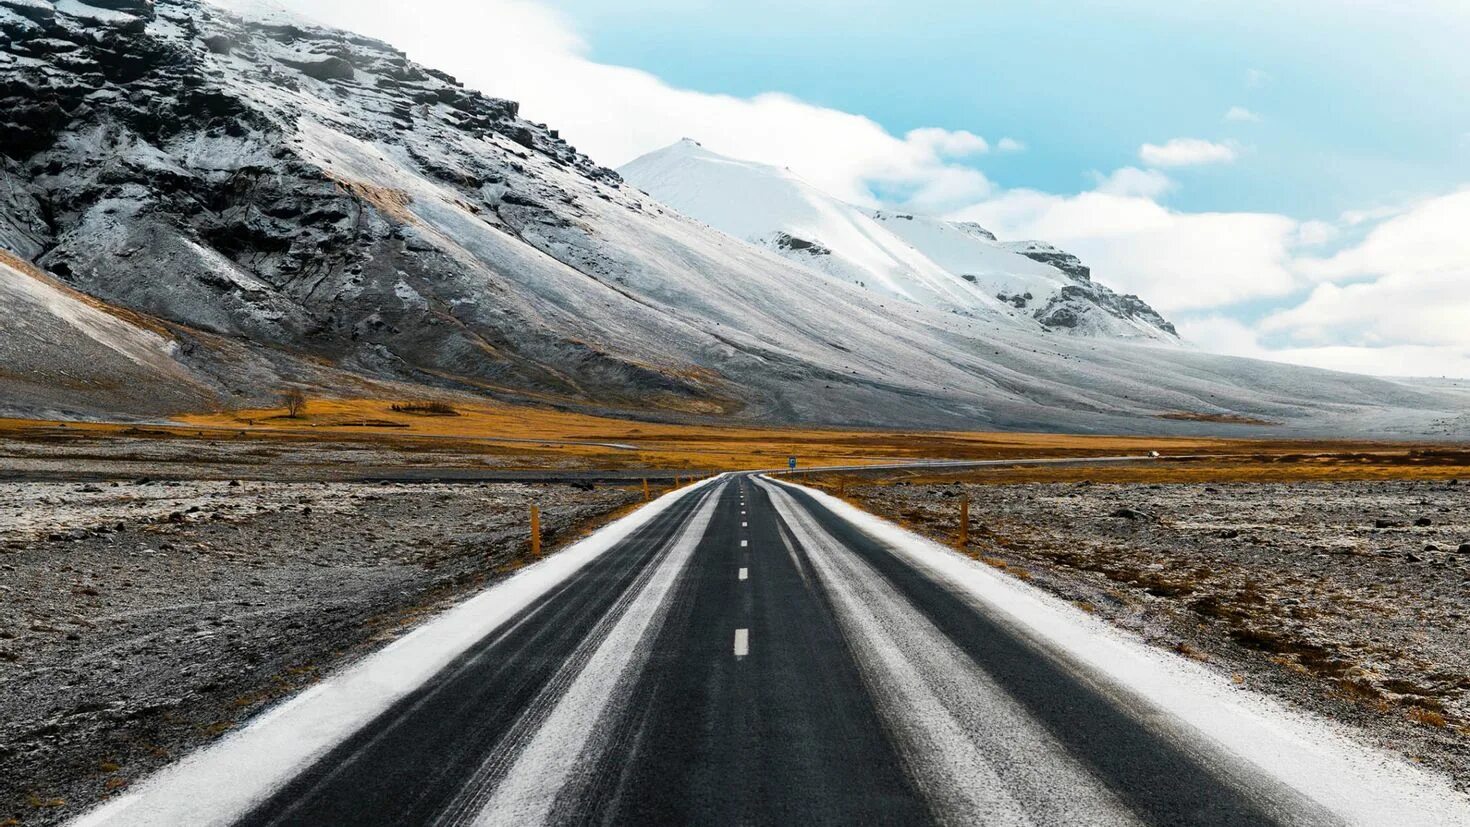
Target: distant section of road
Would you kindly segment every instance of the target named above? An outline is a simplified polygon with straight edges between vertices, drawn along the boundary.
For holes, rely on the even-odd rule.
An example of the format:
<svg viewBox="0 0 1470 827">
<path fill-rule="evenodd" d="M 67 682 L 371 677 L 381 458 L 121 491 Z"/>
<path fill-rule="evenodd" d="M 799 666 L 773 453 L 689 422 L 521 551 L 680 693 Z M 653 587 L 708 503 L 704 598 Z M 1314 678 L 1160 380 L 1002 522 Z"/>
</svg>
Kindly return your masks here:
<svg viewBox="0 0 1470 827">
<path fill-rule="evenodd" d="M 659 823 L 1213 824 L 1470 824 L 1470 805 L 1438 779 L 1255 699 L 1198 665 L 1153 652 L 1003 576 L 808 489 L 749 474 L 725 475 L 665 497 L 637 520 L 613 525 L 606 537 L 545 560 L 222 742 L 175 765 L 80 823 L 203 825 Z"/>
</svg>

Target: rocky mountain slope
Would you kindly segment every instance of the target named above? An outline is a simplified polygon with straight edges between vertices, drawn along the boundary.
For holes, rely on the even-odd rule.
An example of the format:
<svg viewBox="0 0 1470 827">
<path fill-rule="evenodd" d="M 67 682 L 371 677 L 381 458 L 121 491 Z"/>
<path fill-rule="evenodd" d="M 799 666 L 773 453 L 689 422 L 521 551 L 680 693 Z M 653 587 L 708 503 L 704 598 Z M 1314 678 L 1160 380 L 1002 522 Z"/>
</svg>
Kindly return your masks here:
<svg viewBox="0 0 1470 827">
<path fill-rule="evenodd" d="M 275 389 L 288 384 L 327 385 L 368 393 L 370 386 L 363 379 L 282 353 L 195 330 L 103 302 L 68 286 L 4 249 L 0 249 L 0 415 L 38 416 L 48 418 L 157 415 L 160 411 L 210 409 L 250 396 L 249 389 Z"/>
<path fill-rule="evenodd" d="M 132 384 L 194 386 L 214 404 L 244 404 L 273 396 L 282 384 L 315 384 L 330 392 L 361 393 L 370 381 L 422 383 L 508 399 L 668 417 L 734 415 L 748 420 L 870 425 L 1135 431 L 1218 429 L 1220 419 L 1266 421 L 1296 430 L 1420 433 L 1461 402 L 1444 390 L 1064 333 L 982 289 L 958 288 L 975 302 L 970 313 L 882 297 L 867 287 L 793 263 L 673 212 L 576 151 L 551 128 L 525 120 L 513 102 L 486 97 L 376 41 L 275 15 L 248 19 L 195 0 L 0 0 L 0 249 L 113 309 L 157 320 L 182 347 L 162 351 L 194 381 L 176 380 L 162 361 Z M 49 349 L 23 372 L 50 388 L 44 409 L 108 413 L 106 393 L 83 397 L 45 372 Z M 156 414 L 200 406 L 193 394 L 138 394 L 138 405 Z M 39 406 L 9 382 L 0 388 L 0 407 L 10 412 Z M 1036 266 L 1036 276 L 1079 281 L 1045 263 L 991 248 Z"/>
<path fill-rule="evenodd" d="M 783 257 L 884 296 L 971 316 L 1000 314 L 1037 321 L 1041 330 L 1170 343 L 1178 341 L 1174 326 L 1136 296 L 1123 296 L 1091 280 L 1089 269 L 1074 257 L 1040 241 L 999 243 L 993 234 L 973 222 L 951 222 L 921 215 L 859 207 L 830 196 L 787 169 L 721 156 L 688 138 L 627 163 L 619 172 L 632 184 L 687 215 L 738 238 L 773 250 Z"/>
</svg>

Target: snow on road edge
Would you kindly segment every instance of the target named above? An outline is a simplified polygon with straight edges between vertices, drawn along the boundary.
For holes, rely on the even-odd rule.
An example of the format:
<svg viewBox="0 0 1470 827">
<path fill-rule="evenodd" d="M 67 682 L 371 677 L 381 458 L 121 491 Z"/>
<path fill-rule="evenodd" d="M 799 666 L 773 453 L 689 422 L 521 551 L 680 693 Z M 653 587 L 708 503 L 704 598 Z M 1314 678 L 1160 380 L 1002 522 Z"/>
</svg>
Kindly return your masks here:
<svg viewBox="0 0 1470 827">
<path fill-rule="evenodd" d="M 1061 650 L 1070 657 L 1144 697 L 1212 741 L 1297 790 L 1353 825 L 1470 825 L 1470 799 L 1456 790 L 1446 777 L 1415 766 L 1397 754 L 1365 743 L 1345 726 L 1314 714 L 1294 709 L 1277 700 L 1233 685 L 1226 676 L 1207 666 L 1151 646 L 1056 597 L 820 491 L 784 481 L 777 482 L 806 492 L 821 504 L 938 579 L 955 586 Z"/>
<path fill-rule="evenodd" d="M 683 498 L 723 478 L 723 474 L 667 494 L 559 552 L 529 566 L 428 621 L 405 636 L 257 717 L 246 727 L 163 768 L 127 794 L 73 819 L 75 827 L 129 824 L 217 826 L 232 823 L 294 775 L 427 680 L 458 656 L 564 580 Z"/>
</svg>

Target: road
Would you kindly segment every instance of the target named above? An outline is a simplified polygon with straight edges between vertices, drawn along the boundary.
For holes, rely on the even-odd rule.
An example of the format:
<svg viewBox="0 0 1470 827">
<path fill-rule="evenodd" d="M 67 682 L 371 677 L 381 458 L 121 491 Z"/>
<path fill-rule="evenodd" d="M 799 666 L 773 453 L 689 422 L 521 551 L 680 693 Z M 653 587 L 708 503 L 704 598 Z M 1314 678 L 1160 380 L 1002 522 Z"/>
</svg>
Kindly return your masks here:
<svg viewBox="0 0 1470 827">
<path fill-rule="evenodd" d="M 924 566 L 806 489 L 752 475 L 730 475 L 690 490 L 652 518 L 569 574 L 346 736 L 293 769 L 283 784 L 259 780 L 267 791 L 240 808 L 202 811 L 242 825 L 520 825 L 542 823 L 693 824 L 1341 824 L 1345 817 L 1322 802 L 1360 794 L 1363 785 L 1334 768 L 1343 793 L 1309 795 L 1304 784 L 1252 762 L 1058 644 Z M 214 773 L 248 787 L 254 764 L 236 757 L 239 768 Z M 211 794 L 216 782 L 177 785 L 190 798 Z M 87 823 L 138 823 L 138 809 Z M 140 795 L 167 798 L 167 777 Z M 1306 748 L 1292 735 L 1283 749 Z"/>
</svg>

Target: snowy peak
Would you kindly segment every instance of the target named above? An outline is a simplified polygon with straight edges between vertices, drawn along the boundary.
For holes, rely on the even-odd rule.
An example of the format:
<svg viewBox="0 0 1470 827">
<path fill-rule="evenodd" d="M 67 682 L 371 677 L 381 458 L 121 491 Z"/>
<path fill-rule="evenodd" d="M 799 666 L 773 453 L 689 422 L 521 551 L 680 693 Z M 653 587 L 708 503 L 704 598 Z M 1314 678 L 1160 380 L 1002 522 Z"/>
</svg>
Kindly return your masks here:
<svg viewBox="0 0 1470 827">
<path fill-rule="evenodd" d="M 0 251 L 0 356 L 20 380 L 0 383 L 0 410 L 151 417 L 176 411 L 264 405 L 286 386 L 328 394 L 407 394 L 425 384 L 504 399 L 658 417 L 876 426 L 1137 432 L 1224 429 L 1215 422 L 1267 421 L 1304 429 L 1424 430 L 1464 404 L 1440 390 L 1156 346 L 1143 310 L 1095 285 L 1048 247 L 1006 248 L 979 227 L 854 207 L 782 169 L 722 157 L 686 141 L 629 165 L 638 183 L 678 207 L 670 210 L 568 145 L 553 128 L 524 119 L 515 102 L 487 97 L 377 41 L 307 23 L 281 23 L 268 4 L 228 0 L 244 17 L 196 0 L 0 0 Z M 1114 336 L 1107 344 L 1061 331 Z"/>
<path fill-rule="evenodd" d="M 1123 297 L 1091 280 L 1089 270 L 1074 257 L 1041 242 L 1000 243 L 992 233 L 974 222 L 953 222 L 894 210 L 862 208 L 836 199 L 786 169 L 719 155 L 688 138 L 632 161 L 620 170 L 627 180 L 680 211 L 715 228 L 883 298 L 894 298 L 971 317 L 1000 317 L 1009 323 L 1089 336 L 1175 342 L 1175 328 L 1136 297 Z"/>
</svg>

